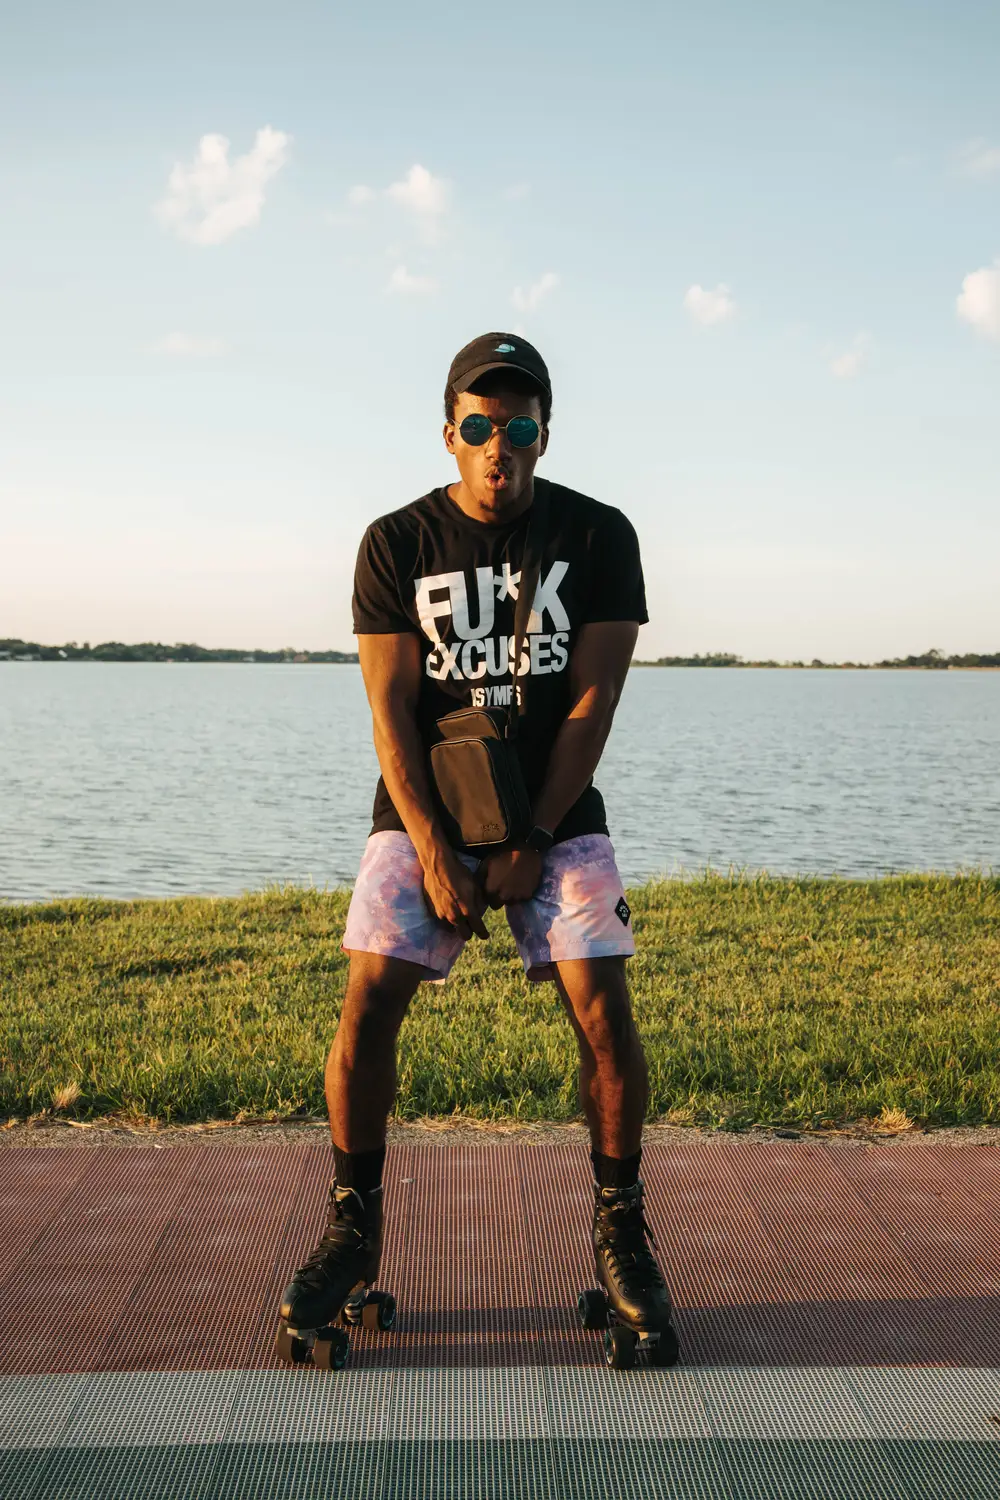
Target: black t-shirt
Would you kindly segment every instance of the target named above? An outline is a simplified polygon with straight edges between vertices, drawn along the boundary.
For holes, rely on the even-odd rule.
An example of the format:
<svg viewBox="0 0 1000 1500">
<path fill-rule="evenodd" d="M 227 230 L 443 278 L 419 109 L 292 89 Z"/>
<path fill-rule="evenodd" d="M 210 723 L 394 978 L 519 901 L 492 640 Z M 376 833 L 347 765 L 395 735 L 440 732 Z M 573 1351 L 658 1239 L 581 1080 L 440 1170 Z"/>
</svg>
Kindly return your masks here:
<svg viewBox="0 0 1000 1500">
<path fill-rule="evenodd" d="M 482 523 L 468 517 L 441 488 L 371 523 L 362 540 L 356 566 L 353 608 L 355 634 L 415 633 L 422 639 L 424 670 L 417 718 L 426 745 L 437 740 L 436 719 L 461 707 L 505 708 L 510 704 L 515 600 L 508 587 L 518 585 L 530 509 L 510 523 Z M 536 495 L 544 485 L 548 500 L 548 516 L 538 588 L 518 680 L 525 708 L 518 725 L 518 751 L 529 795 L 534 799 L 541 790 L 553 741 L 570 708 L 569 661 L 578 628 L 588 622 L 648 620 L 638 542 L 634 528 L 621 511 L 557 484 L 536 478 Z M 586 833 L 607 833 L 603 800 L 592 782 L 555 830 L 557 842 Z M 375 795 L 373 832 L 405 829 L 381 778 Z"/>
</svg>

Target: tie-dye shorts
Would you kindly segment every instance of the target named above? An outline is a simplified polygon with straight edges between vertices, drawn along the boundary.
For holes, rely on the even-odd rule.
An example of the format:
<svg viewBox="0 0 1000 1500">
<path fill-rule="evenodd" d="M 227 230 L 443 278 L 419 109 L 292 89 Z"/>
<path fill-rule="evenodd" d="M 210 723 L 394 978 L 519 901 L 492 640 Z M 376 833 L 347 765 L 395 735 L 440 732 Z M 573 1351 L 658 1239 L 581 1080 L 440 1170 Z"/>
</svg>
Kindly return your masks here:
<svg viewBox="0 0 1000 1500">
<path fill-rule="evenodd" d="M 544 857 L 542 879 L 532 899 L 506 906 L 508 922 L 529 981 L 540 982 L 552 978 L 551 963 L 565 960 L 635 954 L 631 917 L 609 837 L 592 833 L 556 844 Z M 422 965 L 429 981 L 444 982 L 466 941 L 449 926 L 433 916 L 423 897 L 423 870 L 408 834 L 384 830 L 369 837 L 350 904 L 343 949 L 382 954 Z M 462 853 L 458 857 L 472 870 L 480 862 Z"/>
</svg>

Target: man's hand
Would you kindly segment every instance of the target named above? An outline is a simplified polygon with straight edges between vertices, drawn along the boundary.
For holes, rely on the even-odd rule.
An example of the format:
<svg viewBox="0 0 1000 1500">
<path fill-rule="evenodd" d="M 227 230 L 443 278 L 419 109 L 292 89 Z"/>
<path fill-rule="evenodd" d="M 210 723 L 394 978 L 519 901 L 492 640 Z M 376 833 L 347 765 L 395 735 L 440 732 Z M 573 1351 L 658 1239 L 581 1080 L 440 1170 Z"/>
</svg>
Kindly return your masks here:
<svg viewBox="0 0 1000 1500">
<path fill-rule="evenodd" d="M 507 904 L 529 900 L 534 894 L 541 880 L 543 865 L 543 855 L 529 848 L 502 851 L 485 861 L 483 888 L 487 903 L 494 909 Z"/>
<path fill-rule="evenodd" d="M 424 865 L 424 895 L 428 906 L 436 918 L 450 925 L 465 939 L 475 935 L 486 940 L 489 935 L 483 920 L 485 901 L 477 873 L 469 870 L 449 847 L 438 847 Z"/>
</svg>

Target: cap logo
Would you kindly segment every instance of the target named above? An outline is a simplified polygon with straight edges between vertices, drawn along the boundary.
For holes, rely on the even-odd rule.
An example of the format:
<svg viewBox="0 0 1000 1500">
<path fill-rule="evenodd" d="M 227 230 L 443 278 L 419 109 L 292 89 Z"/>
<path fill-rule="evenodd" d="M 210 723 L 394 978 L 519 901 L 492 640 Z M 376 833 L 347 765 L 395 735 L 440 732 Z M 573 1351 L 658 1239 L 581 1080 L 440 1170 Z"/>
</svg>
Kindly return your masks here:
<svg viewBox="0 0 1000 1500">
<path fill-rule="evenodd" d="M 507 354 L 515 352 L 515 346 L 508 343 L 499 343 L 494 352 L 503 354 Z"/>
</svg>

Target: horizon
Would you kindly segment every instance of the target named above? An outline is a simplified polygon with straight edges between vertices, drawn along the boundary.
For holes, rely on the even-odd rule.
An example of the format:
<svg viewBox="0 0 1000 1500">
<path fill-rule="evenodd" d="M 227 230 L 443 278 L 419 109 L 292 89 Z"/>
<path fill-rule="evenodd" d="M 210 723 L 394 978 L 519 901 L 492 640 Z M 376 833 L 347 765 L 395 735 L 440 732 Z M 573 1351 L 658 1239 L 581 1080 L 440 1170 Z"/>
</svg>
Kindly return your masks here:
<svg viewBox="0 0 1000 1500">
<path fill-rule="evenodd" d="M 497 68 L 495 18 L 442 5 L 339 14 L 296 0 L 284 9 L 178 0 L 168 14 L 101 0 L 86 12 L 59 0 L 6 19 L 0 56 L 0 176 L 6 229 L 0 245 L 0 603 L 13 634 L 28 639 L 257 640 L 272 650 L 291 637 L 310 649 L 353 650 L 349 601 L 356 548 L 367 523 L 455 476 L 440 439 L 444 377 L 455 349 L 486 328 L 536 342 L 554 374 L 552 443 L 539 472 L 623 508 L 639 532 L 652 621 L 640 633 L 639 655 L 692 654 L 721 639 L 746 659 L 892 659 L 931 639 L 947 654 L 990 653 L 997 641 L 1000 441 L 1000 9 L 981 0 L 871 9 L 856 0 L 820 14 L 777 0 L 751 14 L 733 0 L 608 14 L 593 3 L 548 6 Z M 471 83 L 506 110 L 500 151 L 484 129 L 455 130 L 455 88 Z"/>
<path fill-rule="evenodd" d="M 15 653 L 18 646 L 31 653 L 47 652 L 46 661 L 73 660 L 66 654 L 71 651 L 79 653 L 78 659 L 92 660 L 96 652 L 155 650 L 215 653 L 234 659 L 209 663 L 166 657 L 161 660 L 141 658 L 154 664 L 293 664 L 301 662 L 318 665 L 323 663 L 309 658 L 332 657 L 347 659 L 326 664 L 353 664 L 357 662 L 358 651 L 345 652 L 333 647 L 301 648 L 294 646 L 268 647 L 205 646 L 197 642 L 123 641 L 42 643 L 11 637 L 0 637 L 0 661 L 43 660 L 40 656 Z M 867 661 L 861 659 L 745 658 L 740 654 L 727 652 L 692 653 L 688 656 L 664 655 L 656 659 L 633 657 L 631 666 L 703 666 L 718 669 L 729 667 L 784 667 L 800 669 L 838 667 L 854 667 L 866 669 L 958 665 L 972 657 L 989 659 L 983 667 L 969 662 L 969 669 L 1000 670 L 1000 652 L 945 653 L 935 647 L 923 652 Z M 127 658 L 108 656 L 106 660 L 134 664 Z"/>
</svg>

